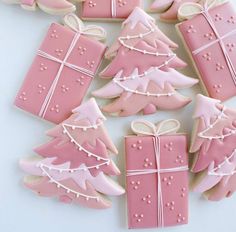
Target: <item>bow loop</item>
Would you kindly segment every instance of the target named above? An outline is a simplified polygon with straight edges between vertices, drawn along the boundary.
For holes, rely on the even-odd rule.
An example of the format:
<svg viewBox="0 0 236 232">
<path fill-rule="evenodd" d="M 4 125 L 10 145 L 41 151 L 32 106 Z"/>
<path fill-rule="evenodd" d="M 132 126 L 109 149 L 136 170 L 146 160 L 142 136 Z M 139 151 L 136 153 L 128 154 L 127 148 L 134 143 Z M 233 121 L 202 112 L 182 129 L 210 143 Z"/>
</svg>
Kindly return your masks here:
<svg viewBox="0 0 236 232">
<path fill-rule="evenodd" d="M 94 25 L 85 26 L 81 19 L 80 19 L 73 13 L 71 13 L 64 16 L 64 24 L 70 28 L 74 31 L 85 35 L 91 37 L 92 37 L 98 40 L 105 40 L 106 36 L 106 31 L 101 27 Z"/>
<path fill-rule="evenodd" d="M 175 133 L 179 130 L 180 126 L 180 124 L 178 120 L 172 119 L 168 119 L 170 120 L 166 120 L 162 121 L 156 125 L 148 121 L 144 120 L 136 120 L 131 123 L 131 128 L 134 133 L 138 135 L 146 135 L 158 137 L 158 136 L 172 134 L 170 133 Z"/>
<path fill-rule="evenodd" d="M 222 4 L 228 0 L 203 0 L 203 1 L 199 3 L 189 2 L 182 4 L 178 11 L 178 17 L 180 21 L 187 20 L 185 19 L 190 19 L 197 15 L 201 14 L 205 12 L 208 12 L 209 10 L 210 9 L 221 4 Z"/>
</svg>

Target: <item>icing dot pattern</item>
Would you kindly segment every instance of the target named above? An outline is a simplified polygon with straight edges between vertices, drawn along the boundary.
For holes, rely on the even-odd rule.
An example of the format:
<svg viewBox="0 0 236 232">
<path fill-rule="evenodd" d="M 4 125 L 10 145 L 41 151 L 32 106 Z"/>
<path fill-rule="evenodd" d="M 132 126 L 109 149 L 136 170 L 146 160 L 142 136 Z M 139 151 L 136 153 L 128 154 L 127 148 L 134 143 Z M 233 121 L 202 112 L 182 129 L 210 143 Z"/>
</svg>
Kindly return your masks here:
<svg viewBox="0 0 236 232">
<path fill-rule="evenodd" d="M 173 152 L 173 142 L 168 142 L 170 143 L 166 143 L 164 146 L 165 149 L 171 152 L 172 150 Z"/>
<path fill-rule="evenodd" d="M 150 194 L 148 195 L 143 197 L 142 200 L 144 202 L 147 204 L 151 204 L 152 200 L 151 202 L 151 195 Z"/>
<path fill-rule="evenodd" d="M 61 91 L 64 93 L 65 93 L 69 91 L 69 87 L 66 87 L 66 85 L 62 85 L 61 87 Z"/>
<path fill-rule="evenodd" d="M 226 21 L 231 24 L 235 24 L 236 20 L 235 22 L 235 18 L 236 17 L 232 16 Z"/>
<path fill-rule="evenodd" d="M 143 149 L 142 144 L 142 140 L 138 140 L 137 142 L 132 144 L 131 146 L 133 149 L 142 150 Z"/>
<path fill-rule="evenodd" d="M 143 167 L 146 168 L 150 167 L 154 164 L 147 158 L 145 158 L 144 161 Z"/>
<path fill-rule="evenodd" d="M 132 185 L 134 190 L 138 190 L 139 185 L 140 187 L 141 182 L 139 181 L 131 181 L 130 184 Z"/>
<path fill-rule="evenodd" d="M 211 59 L 211 52 L 208 52 L 206 53 L 202 56 L 205 60 L 210 61 L 211 61 L 212 57 Z"/>
<path fill-rule="evenodd" d="M 84 55 L 86 53 L 87 49 L 87 48 L 80 46 L 79 46 L 78 50 L 80 55 Z"/>
<path fill-rule="evenodd" d="M 217 64 L 216 62 L 216 71 L 219 71 L 224 70 L 225 67 L 222 65 L 220 65 L 222 64 L 218 62 Z"/>
<path fill-rule="evenodd" d="M 57 35 L 57 30 L 54 29 L 51 34 L 50 37 L 55 39 L 59 38 L 58 33 Z"/>
<path fill-rule="evenodd" d="M 40 84 L 36 87 L 38 88 L 38 93 L 41 94 L 46 90 L 46 87 Z"/>
<path fill-rule="evenodd" d="M 213 40 L 214 38 L 214 34 L 215 33 L 212 32 L 204 34 L 204 37 L 208 39 L 209 40 Z"/>
<path fill-rule="evenodd" d="M 123 7 L 127 5 L 127 1 L 119 0 L 118 1 L 118 5 L 119 7 Z"/>
<path fill-rule="evenodd" d="M 185 221 L 187 219 L 180 213 L 178 213 L 177 218 L 177 223 L 180 223 Z"/>
<path fill-rule="evenodd" d="M 182 187 L 181 189 L 181 193 L 180 195 L 183 199 L 186 195 L 186 187 Z"/>
<path fill-rule="evenodd" d="M 19 97 L 19 99 L 23 100 L 21 101 L 26 101 L 27 100 L 26 93 L 27 92 L 22 92 Z"/>
<path fill-rule="evenodd" d="M 162 180 L 166 185 L 167 187 L 171 186 L 173 179 L 174 181 L 174 176 L 171 175 L 167 177 L 163 177 Z"/>
<path fill-rule="evenodd" d="M 40 66 L 40 71 L 46 71 L 48 69 L 47 66 L 44 65 L 44 63 L 41 63 Z"/>
<path fill-rule="evenodd" d="M 178 163 L 183 164 L 184 162 L 183 158 L 182 160 L 182 155 L 178 155 L 176 158 L 175 163 Z"/>
<path fill-rule="evenodd" d="M 76 79 L 76 82 L 80 84 L 82 86 L 84 86 L 85 83 L 84 82 L 85 77 L 84 76 L 80 76 L 82 77 Z"/>
<path fill-rule="evenodd" d="M 90 8 L 92 8 L 96 7 L 97 3 L 96 5 L 96 2 L 90 1 L 88 3 Z"/>
<path fill-rule="evenodd" d="M 165 205 L 167 209 L 168 208 L 170 211 L 174 211 L 175 207 L 175 202 L 173 201 L 169 201 L 171 202 L 167 202 Z"/>
<path fill-rule="evenodd" d="M 222 84 L 215 84 L 214 86 L 213 84 L 213 89 L 214 89 L 216 93 L 220 93 L 220 91 L 223 86 Z"/>
<path fill-rule="evenodd" d="M 60 57 L 62 55 L 63 51 L 63 49 L 56 49 L 55 52 L 58 57 Z"/>
<path fill-rule="evenodd" d="M 220 14 L 216 14 L 215 17 L 215 21 L 217 22 L 218 21 L 222 21 L 223 19 L 223 18 Z"/>
<path fill-rule="evenodd" d="M 50 111 L 52 112 L 59 113 L 60 112 L 59 105 L 57 104 L 53 107 L 51 107 Z"/>
<path fill-rule="evenodd" d="M 89 68 L 93 68 L 95 64 L 95 61 L 89 61 L 88 60 L 87 65 Z"/>
<path fill-rule="evenodd" d="M 233 52 L 234 49 L 236 45 L 235 43 L 229 43 L 225 45 L 228 47 L 229 52 Z"/>
<path fill-rule="evenodd" d="M 198 31 L 193 27 L 195 26 L 191 25 L 187 28 L 189 29 L 185 32 L 190 33 L 196 33 Z"/>
</svg>

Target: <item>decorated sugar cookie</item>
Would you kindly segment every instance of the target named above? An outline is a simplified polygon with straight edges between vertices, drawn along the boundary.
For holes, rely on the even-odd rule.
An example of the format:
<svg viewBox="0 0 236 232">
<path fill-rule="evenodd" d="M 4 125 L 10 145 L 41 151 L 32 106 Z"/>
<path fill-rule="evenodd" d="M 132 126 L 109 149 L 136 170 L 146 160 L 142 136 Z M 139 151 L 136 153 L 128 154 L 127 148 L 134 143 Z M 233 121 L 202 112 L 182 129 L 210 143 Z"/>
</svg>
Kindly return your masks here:
<svg viewBox="0 0 236 232">
<path fill-rule="evenodd" d="M 20 4 L 23 9 L 34 11 L 37 7 L 49 14 L 58 15 L 62 15 L 73 12 L 76 10 L 76 6 L 69 1 L 71 0 L 2 0 L 5 2 L 11 4 Z"/>
<path fill-rule="evenodd" d="M 102 61 L 106 46 L 98 40 L 105 40 L 106 34 L 103 28 L 91 25 L 85 27 L 80 19 L 74 14 L 69 14 L 64 17 L 64 26 L 59 24 L 53 23 L 50 27 L 46 36 L 26 76 L 23 84 L 19 91 L 15 101 L 16 106 L 39 117 L 54 123 L 60 123 L 71 115 L 71 110 L 79 105 L 82 101 Z"/>
<path fill-rule="evenodd" d="M 177 29 L 184 44 L 191 58 L 197 73 L 203 85 L 204 89 L 210 97 L 224 101 L 236 95 L 236 55 L 235 51 L 236 46 L 235 42 L 236 38 L 236 13 L 234 8 L 230 2 L 221 0 L 204 0 L 204 4 L 190 3 L 186 3 L 181 6 L 179 10 L 179 18 L 184 21 L 177 26 Z"/>
<path fill-rule="evenodd" d="M 188 166 L 187 143 L 186 135 L 177 133 L 181 124 L 177 120 L 171 119 L 160 122 L 156 125 L 144 120 L 137 120 L 132 122 L 131 127 L 134 134 L 126 137 L 125 140 L 126 160 L 127 176 L 126 180 L 127 192 L 128 222 L 129 228 L 133 229 L 174 226 L 188 224 Z"/>
<path fill-rule="evenodd" d="M 123 20 L 127 18 L 128 17 L 135 7 L 141 7 L 141 0 L 80 0 L 78 1 L 82 2 L 81 16 L 83 19 L 94 20 L 113 20 L 111 21 Z"/>
<path fill-rule="evenodd" d="M 109 195 L 116 196 L 124 194 L 123 188 L 113 181 L 109 176 L 113 176 L 121 174 L 119 170 L 109 156 L 109 152 L 117 153 L 117 150 L 110 139 L 104 126 L 104 122 L 105 118 L 100 111 L 94 99 L 90 99 L 89 101 L 83 104 L 74 110 L 74 114 L 66 120 L 47 133 L 53 140 L 35 149 L 35 152 L 40 156 L 27 158 L 20 161 L 20 166 L 24 171 L 33 176 L 27 176 L 24 180 L 25 185 L 41 196 L 50 197 L 58 197 L 62 202 L 69 203 L 78 203 L 87 207 L 101 209 L 111 207 L 111 202 L 105 199 L 103 195 Z"/>
<path fill-rule="evenodd" d="M 216 201 L 231 196 L 236 189 L 236 134 L 236 110 L 224 106 L 220 101 L 206 97 L 202 95 L 198 95 L 194 114 L 195 126 L 193 130 L 192 143 L 190 151 L 192 153 L 196 153 L 192 171 L 197 174 L 193 183 L 193 190 L 204 194 L 209 200 Z"/>
<path fill-rule="evenodd" d="M 162 12 L 160 15 L 160 19 L 166 21 L 174 22 L 178 20 L 178 11 L 180 7 L 183 3 L 190 2 L 198 2 L 201 0 L 155 0 L 151 6 L 150 9 L 152 12 Z"/>
<path fill-rule="evenodd" d="M 114 99 L 114 101 L 102 108 L 105 112 L 121 116 L 130 116 L 142 112 L 145 114 L 154 114 L 158 109 L 167 110 L 172 110 L 181 108 L 189 103 L 191 99 L 180 94 L 176 90 L 190 87 L 199 82 L 176 71 L 175 69 L 185 67 L 187 64 L 177 57 L 170 48 L 176 47 L 174 43 L 167 38 L 156 26 L 153 19 L 140 8 L 136 8 L 129 17 L 123 24 L 124 29 L 115 43 L 106 53 L 106 58 L 114 58 L 111 62 L 100 75 L 104 78 L 113 78 L 110 82 L 100 89 L 93 92 L 93 95 L 101 98 Z"/>
</svg>

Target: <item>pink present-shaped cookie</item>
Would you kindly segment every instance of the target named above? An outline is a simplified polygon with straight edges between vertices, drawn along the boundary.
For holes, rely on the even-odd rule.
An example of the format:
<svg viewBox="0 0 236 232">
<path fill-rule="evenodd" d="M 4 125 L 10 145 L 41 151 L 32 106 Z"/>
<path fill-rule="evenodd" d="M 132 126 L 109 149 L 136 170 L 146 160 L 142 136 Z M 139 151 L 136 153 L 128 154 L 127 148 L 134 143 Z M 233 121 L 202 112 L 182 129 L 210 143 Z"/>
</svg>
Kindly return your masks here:
<svg viewBox="0 0 236 232">
<path fill-rule="evenodd" d="M 15 100 L 15 105 L 22 109 L 47 120 L 55 123 L 59 123 L 69 117 L 72 109 L 78 106 L 81 102 L 102 60 L 106 47 L 104 44 L 98 41 L 105 38 L 105 32 L 102 28 L 95 26 L 84 27 L 81 21 L 74 14 L 70 14 L 64 17 L 65 26 L 53 23 L 50 27 L 45 39 L 38 51 L 35 59 Z"/>
<path fill-rule="evenodd" d="M 201 5 L 196 3 L 186 3 L 182 5 L 179 11 L 179 18 L 188 19 L 177 26 L 177 27 L 184 42 L 191 56 L 197 72 L 207 92 L 210 97 L 222 100 L 226 100 L 236 95 L 236 36 L 236 13 L 231 3 L 228 2 L 219 4 L 220 1 L 214 0 L 206 0 L 204 4 Z"/>
<path fill-rule="evenodd" d="M 141 5 L 141 0 L 90 0 L 79 0 L 83 2 L 82 11 L 82 18 L 91 19 L 105 19 L 122 20 L 127 18 L 136 6 L 137 7 Z"/>
<path fill-rule="evenodd" d="M 139 228 L 162 227 L 172 226 L 184 224 L 188 223 L 188 168 L 187 145 L 187 140 L 186 135 L 176 133 L 180 126 L 179 122 L 173 119 L 164 121 L 156 125 L 146 121 L 134 121 L 132 124 L 132 130 L 138 136 L 129 136 L 125 138 L 126 155 L 127 183 L 128 215 L 128 220 L 129 228 Z"/>
</svg>

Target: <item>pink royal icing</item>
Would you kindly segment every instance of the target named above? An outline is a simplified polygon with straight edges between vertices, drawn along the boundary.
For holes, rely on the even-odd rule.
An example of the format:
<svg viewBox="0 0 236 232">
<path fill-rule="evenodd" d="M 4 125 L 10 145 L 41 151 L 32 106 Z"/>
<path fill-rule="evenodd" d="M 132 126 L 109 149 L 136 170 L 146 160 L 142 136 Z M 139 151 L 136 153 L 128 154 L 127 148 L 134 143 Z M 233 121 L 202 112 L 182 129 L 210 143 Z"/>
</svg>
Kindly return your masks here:
<svg viewBox="0 0 236 232">
<path fill-rule="evenodd" d="M 83 4 L 82 11 L 82 16 L 83 18 L 87 18 L 110 19 L 126 19 L 135 7 L 141 6 L 141 0 L 131 0 L 127 1 L 123 0 L 82 0 Z"/>
<path fill-rule="evenodd" d="M 139 8 L 136 8 L 124 23 L 125 27 L 120 37 L 106 54 L 109 58 L 114 57 L 111 62 L 100 75 L 104 78 L 113 78 L 113 80 L 104 87 L 93 92 L 94 96 L 105 98 L 117 98 L 110 104 L 103 107 L 103 111 L 113 114 L 117 114 L 120 116 L 127 116 L 135 114 L 141 111 L 145 114 L 155 113 L 158 108 L 171 110 L 180 108 L 188 104 L 191 100 L 179 94 L 175 89 L 186 88 L 195 85 L 198 81 L 183 75 L 174 70 L 176 68 L 181 68 L 187 65 L 173 53 L 170 47 L 175 45 L 170 43 L 163 34 L 159 33 L 159 29 L 155 25 L 152 18 Z M 140 34 L 135 34 L 135 27 L 142 28 L 141 25 L 146 29 Z M 131 35 L 129 32 L 128 28 L 131 28 Z M 154 37 L 151 37 L 152 33 Z"/>
<path fill-rule="evenodd" d="M 70 116 L 71 110 L 80 104 L 102 60 L 106 47 L 105 45 L 89 37 L 93 36 L 96 37 L 99 31 L 102 35 L 104 32 L 103 28 L 91 26 L 87 28 L 82 28 L 79 19 L 73 14 L 66 16 L 67 23 L 70 28 L 53 23 L 49 29 L 48 33 L 39 50 L 35 59 L 15 100 L 15 105 L 22 109 L 52 122 L 58 123 L 64 120 Z M 72 17 L 78 25 L 69 24 L 71 19 Z M 96 34 L 90 31 L 97 30 Z"/>
<path fill-rule="evenodd" d="M 226 100 L 236 95 L 236 54 L 234 50 L 235 45 L 233 41 L 236 39 L 236 30 L 235 23 L 236 16 L 235 11 L 231 4 L 228 2 L 214 7 L 213 3 L 217 1 L 206 1 L 204 6 L 193 4 L 198 10 L 195 16 L 185 21 L 178 26 L 180 32 L 190 52 L 205 87 L 210 97 L 222 100 Z M 188 5 L 182 5 L 183 10 L 184 12 L 184 7 L 188 7 Z M 201 25 L 200 29 L 198 25 Z"/>
</svg>

